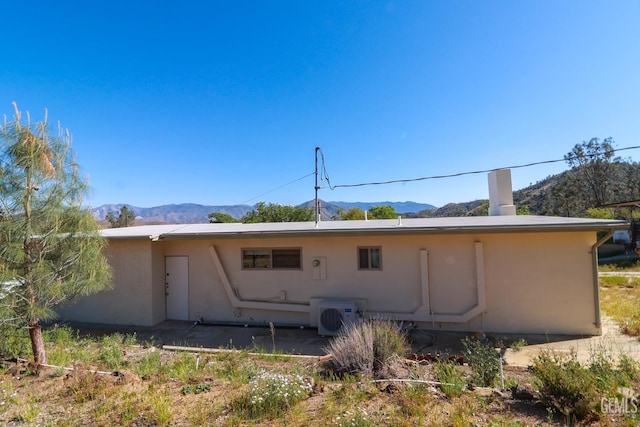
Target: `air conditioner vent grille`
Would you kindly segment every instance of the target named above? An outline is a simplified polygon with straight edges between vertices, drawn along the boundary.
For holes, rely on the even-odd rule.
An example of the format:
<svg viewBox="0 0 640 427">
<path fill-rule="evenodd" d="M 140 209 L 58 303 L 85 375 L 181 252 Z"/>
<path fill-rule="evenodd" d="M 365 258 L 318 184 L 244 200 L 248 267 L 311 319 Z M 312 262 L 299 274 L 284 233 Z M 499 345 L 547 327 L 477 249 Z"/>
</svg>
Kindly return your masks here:
<svg viewBox="0 0 640 427">
<path fill-rule="evenodd" d="M 353 301 L 335 300 L 324 300 L 319 303 L 318 310 L 318 334 L 325 336 L 330 336 L 337 335 L 343 327 L 352 324 L 358 320 L 359 316 L 357 305 Z"/>
<path fill-rule="evenodd" d="M 326 331 L 333 333 L 335 333 L 339 331 L 343 325 L 343 317 L 340 311 L 334 308 L 326 308 L 321 312 L 320 321 L 321 324 Z"/>
</svg>

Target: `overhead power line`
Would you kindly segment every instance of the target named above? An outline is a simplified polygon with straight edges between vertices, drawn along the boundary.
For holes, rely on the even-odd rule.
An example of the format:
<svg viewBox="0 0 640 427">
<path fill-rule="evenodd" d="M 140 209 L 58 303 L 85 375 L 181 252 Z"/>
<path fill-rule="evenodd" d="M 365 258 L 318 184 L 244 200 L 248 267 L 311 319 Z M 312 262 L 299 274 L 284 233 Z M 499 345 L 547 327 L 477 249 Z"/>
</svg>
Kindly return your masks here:
<svg viewBox="0 0 640 427">
<path fill-rule="evenodd" d="M 251 201 L 278 190 L 284 187 L 292 184 L 310 176 L 314 175 L 314 172 L 312 172 L 308 174 L 298 178 L 294 180 L 267 191 L 261 194 L 246 200 L 240 203 L 241 204 L 245 204 Z"/>
<path fill-rule="evenodd" d="M 332 185 L 326 168 L 326 164 L 324 154 L 319 147 L 317 152 L 320 154 L 321 166 L 319 173 L 320 179 L 327 182 L 327 186 L 317 188 L 324 189 L 328 188 L 333 191 L 336 188 L 348 188 L 377 185 L 384 185 L 398 183 L 416 182 L 421 181 L 456 177 L 468 175 L 487 173 L 502 169 L 514 169 L 523 168 L 545 164 L 564 162 L 568 160 L 578 158 L 569 156 L 559 159 L 540 161 L 517 165 L 507 166 L 489 169 L 471 171 L 406 179 L 400 179 L 384 181 Z M 312 172 L 303 176 L 274 188 L 242 202 L 239 204 L 244 204 L 285 187 L 315 174 L 317 172 Z M 632 146 L 605 151 L 595 155 L 610 154 L 619 151 L 623 151 L 640 148 L 640 146 Z"/>
<path fill-rule="evenodd" d="M 331 186 L 327 177 L 328 187 L 321 187 L 324 188 L 328 188 L 332 190 L 336 188 L 347 188 L 376 185 L 384 185 L 398 183 L 403 183 L 448 178 L 477 174 L 493 172 L 502 169 L 515 169 L 529 167 L 538 165 L 555 163 L 560 162 L 564 162 L 573 158 L 577 158 L 576 156 L 572 157 L 570 156 L 565 158 L 552 160 L 541 161 L 518 165 L 500 167 L 491 169 L 479 170 L 441 175 L 437 175 L 407 179 L 400 179 L 384 181 L 348 184 L 339 184 Z M 609 150 L 598 154 L 609 154 L 618 151 L 622 151 L 640 148 L 640 146 L 633 146 L 622 148 Z M 324 161 L 324 156 L 322 157 L 323 165 L 323 170 L 325 170 Z"/>
</svg>

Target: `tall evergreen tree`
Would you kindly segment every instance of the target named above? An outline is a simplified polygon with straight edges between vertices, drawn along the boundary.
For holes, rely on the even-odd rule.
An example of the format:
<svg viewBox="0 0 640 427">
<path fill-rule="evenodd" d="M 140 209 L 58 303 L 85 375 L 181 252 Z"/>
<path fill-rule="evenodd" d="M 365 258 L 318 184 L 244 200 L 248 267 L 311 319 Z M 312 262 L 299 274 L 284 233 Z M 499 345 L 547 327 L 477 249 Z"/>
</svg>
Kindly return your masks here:
<svg viewBox="0 0 640 427">
<path fill-rule="evenodd" d="M 102 290 L 110 284 L 111 272 L 102 250 L 105 244 L 95 220 L 87 209 L 82 208 L 82 198 L 87 189 L 87 183 L 80 176 L 68 133 L 59 130 L 56 136 L 49 135 L 46 113 L 43 121 L 31 124 L 27 113 L 26 123 L 22 122 L 20 112 L 14 102 L 15 116 L 13 121 L 8 122 L 6 116 L 0 128 L 0 207 L 2 214 L 0 221 L 0 284 L 3 288 L 0 304 L 0 327 L 28 328 L 35 366 L 47 362 L 42 332 L 42 322 L 56 318 L 55 307 L 68 302 L 78 296 Z"/>
<path fill-rule="evenodd" d="M 111 212 L 107 213 L 105 218 L 110 224 L 112 228 L 117 228 L 128 227 L 134 224 L 135 220 L 135 213 L 132 211 L 125 205 L 120 210 L 120 212 L 117 217 Z"/>
</svg>

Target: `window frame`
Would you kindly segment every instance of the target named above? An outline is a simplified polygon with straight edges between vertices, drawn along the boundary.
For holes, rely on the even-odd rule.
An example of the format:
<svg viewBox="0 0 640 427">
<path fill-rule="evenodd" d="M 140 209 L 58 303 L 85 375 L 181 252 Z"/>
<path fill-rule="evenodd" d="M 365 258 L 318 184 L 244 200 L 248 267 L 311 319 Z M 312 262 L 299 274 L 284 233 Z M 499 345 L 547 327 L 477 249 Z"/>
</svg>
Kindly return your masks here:
<svg viewBox="0 0 640 427">
<path fill-rule="evenodd" d="M 359 271 L 382 271 L 383 267 L 382 258 L 382 246 L 357 246 L 357 265 Z M 372 249 L 378 251 L 378 267 L 373 267 Z M 363 268 L 361 261 L 362 261 L 361 254 L 365 249 L 367 252 L 367 266 Z"/>
<path fill-rule="evenodd" d="M 277 270 L 289 271 L 294 270 L 302 270 L 302 247 L 247 247 L 245 248 L 241 248 L 241 266 L 242 270 L 252 271 Z M 274 268 L 274 252 L 278 251 L 297 251 L 298 259 L 298 265 L 294 267 L 280 266 Z M 263 256 L 268 256 L 268 265 L 263 267 L 253 266 L 246 266 L 245 261 L 245 255 L 246 251 L 255 251 L 257 256 L 261 256 L 258 252 L 263 252 Z M 278 256 L 282 256 L 284 254 L 278 254 Z"/>
</svg>

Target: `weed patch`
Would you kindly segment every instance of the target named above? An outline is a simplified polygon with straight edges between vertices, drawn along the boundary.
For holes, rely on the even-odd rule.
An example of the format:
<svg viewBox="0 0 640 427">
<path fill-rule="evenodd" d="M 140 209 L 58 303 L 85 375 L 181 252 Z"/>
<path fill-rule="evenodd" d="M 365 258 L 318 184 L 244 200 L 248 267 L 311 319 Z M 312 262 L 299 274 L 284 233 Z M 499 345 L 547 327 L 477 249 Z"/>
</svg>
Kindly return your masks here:
<svg viewBox="0 0 640 427">
<path fill-rule="evenodd" d="M 640 278 L 636 277 L 612 276 L 605 276 L 599 278 L 601 291 L 601 307 L 603 312 L 614 320 L 623 333 L 633 336 L 640 336 L 640 303 Z"/>
<path fill-rule="evenodd" d="M 632 414 L 608 414 L 611 408 L 618 408 L 624 397 L 637 390 L 640 370 L 637 361 L 623 355 L 615 359 L 605 347 L 593 349 L 592 359 L 583 365 L 573 364 L 558 357 L 557 363 L 563 371 L 555 371 L 554 359 L 542 361 L 530 371 L 505 366 L 509 386 L 531 382 L 546 393 L 544 402 L 549 412 L 537 401 L 518 402 L 510 397 L 499 395 L 484 397 L 465 391 L 473 373 L 471 366 L 459 365 L 446 356 L 435 361 L 406 359 L 403 345 L 398 345 L 396 325 L 390 322 L 391 328 L 377 335 L 370 331 L 359 335 L 372 337 L 365 358 L 372 372 L 379 367 L 373 360 L 378 359 L 388 366 L 385 378 L 331 370 L 316 358 L 266 357 L 241 351 L 219 352 L 176 352 L 151 348 L 131 347 L 133 335 L 97 338 L 79 337 L 75 331 L 59 327 L 51 327 L 46 334 L 49 355 L 58 354 L 57 359 L 69 361 L 74 370 L 42 370 L 38 376 L 25 373 L 25 366 L 6 360 L 7 370 L 0 378 L 0 425 L 53 425 L 60 426 L 93 425 L 250 425 L 262 426 L 305 425 L 367 426 L 390 425 L 476 425 L 499 426 L 524 425 L 558 425 L 575 420 L 585 412 L 584 422 L 591 420 L 590 414 L 600 417 L 604 425 L 637 425 L 640 419 Z M 500 354 L 491 346 L 475 348 L 475 341 L 469 348 L 483 360 Z M 124 366 L 116 375 L 97 374 L 92 371 L 108 364 Z M 585 398 L 571 393 L 589 388 L 575 384 L 581 377 L 593 392 Z M 580 400 L 585 399 L 584 410 L 580 411 Z M 374 352 L 374 342 L 378 342 L 379 350 Z M 113 353 L 101 348 L 103 342 Z M 470 362 L 470 355 L 465 352 L 465 361 Z M 438 386 L 433 381 L 447 383 Z"/>
<path fill-rule="evenodd" d="M 446 360 L 442 360 L 435 363 L 434 367 L 434 371 L 438 382 L 442 383 L 439 386 L 443 393 L 449 398 L 458 397 L 462 394 L 467 387 L 467 382 L 464 377 L 464 372 L 459 365 Z"/>
<path fill-rule="evenodd" d="M 182 394 L 185 395 L 192 394 L 198 394 L 208 392 L 211 390 L 211 385 L 206 383 L 202 383 L 195 385 L 191 385 L 191 384 L 183 386 L 182 390 Z"/>
<path fill-rule="evenodd" d="M 69 374 L 65 379 L 65 383 L 67 387 L 67 393 L 77 403 L 83 403 L 99 399 L 105 396 L 106 392 L 110 385 L 107 379 L 102 375 L 95 373 L 88 372 L 80 370 L 76 370 Z"/>
<path fill-rule="evenodd" d="M 301 375 L 272 373 L 264 371 L 250 381 L 250 389 L 234 401 L 231 405 L 233 412 L 239 415 L 252 419 L 270 419 L 281 415 L 290 409 L 300 401 L 310 396 L 313 390 L 311 383 Z"/>
</svg>

